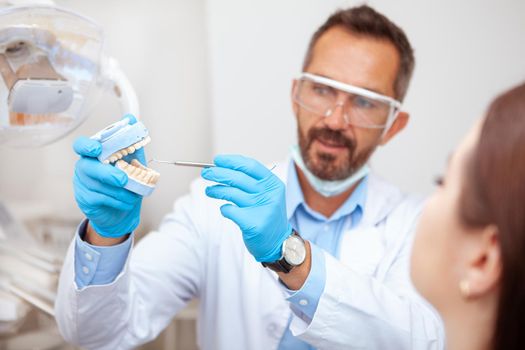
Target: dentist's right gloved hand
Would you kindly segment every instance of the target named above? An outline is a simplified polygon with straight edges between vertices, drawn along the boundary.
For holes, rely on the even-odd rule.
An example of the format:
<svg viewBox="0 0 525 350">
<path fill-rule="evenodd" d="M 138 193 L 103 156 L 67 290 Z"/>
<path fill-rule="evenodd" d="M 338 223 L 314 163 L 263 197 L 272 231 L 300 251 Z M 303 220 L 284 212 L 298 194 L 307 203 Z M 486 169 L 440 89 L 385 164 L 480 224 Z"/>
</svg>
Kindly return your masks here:
<svg viewBox="0 0 525 350">
<path fill-rule="evenodd" d="M 236 223 L 242 232 L 244 242 L 248 250 L 258 262 L 273 262 L 280 259 L 284 240 L 292 234 L 292 228 L 287 218 L 285 192 L 285 184 L 267 168 L 256 160 L 237 155 L 219 155 L 214 158 L 215 167 L 205 168 L 201 174 L 204 179 L 220 183 L 206 188 L 206 195 L 212 198 L 229 201 L 234 204 L 225 204 L 220 207 L 222 215 Z"/>
<path fill-rule="evenodd" d="M 120 237 L 132 232 L 138 226 L 140 219 L 140 212 L 142 197 L 124 188 L 128 180 L 127 174 L 121 170 L 109 164 L 103 164 L 96 157 L 101 153 L 102 149 L 100 142 L 84 137 L 80 137 L 75 141 L 73 148 L 80 157 L 76 164 L 73 182 L 76 202 L 81 210 L 89 220 L 94 230 L 103 237 Z M 145 156 L 142 148 L 129 156 L 137 159 L 145 165 Z"/>
</svg>

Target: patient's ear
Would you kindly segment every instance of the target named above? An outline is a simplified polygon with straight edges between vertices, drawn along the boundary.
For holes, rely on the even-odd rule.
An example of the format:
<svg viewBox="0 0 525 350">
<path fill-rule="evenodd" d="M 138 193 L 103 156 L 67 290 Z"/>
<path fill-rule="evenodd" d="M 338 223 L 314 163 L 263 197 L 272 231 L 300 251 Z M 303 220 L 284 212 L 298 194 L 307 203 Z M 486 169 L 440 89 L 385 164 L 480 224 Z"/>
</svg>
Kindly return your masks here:
<svg viewBox="0 0 525 350">
<path fill-rule="evenodd" d="M 469 242 L 470 246 L 467 250 L 466 261 L 467 265 L 464 278 L 460 283 L 460 289 L 464 297 L 468 299 L 477 298 L 487 295 L 493 292 L 497 291 L 500 283 L 502 267 L 500 244 L 499 243 L 499 231 L 495 225 L 491 225 L 479 230 L 482 232 L 465 233 L 478 236 Z"/>
<path fill-rule="evenodd" d="M 405 128 L 408 123 L 409 119 L 409 114 L 406 112 L 400 111 L 398 115 L 390 128 L 382 138 L 380 145 L 384 145 L 388 143 L 393 137 Z"/>
</svg>

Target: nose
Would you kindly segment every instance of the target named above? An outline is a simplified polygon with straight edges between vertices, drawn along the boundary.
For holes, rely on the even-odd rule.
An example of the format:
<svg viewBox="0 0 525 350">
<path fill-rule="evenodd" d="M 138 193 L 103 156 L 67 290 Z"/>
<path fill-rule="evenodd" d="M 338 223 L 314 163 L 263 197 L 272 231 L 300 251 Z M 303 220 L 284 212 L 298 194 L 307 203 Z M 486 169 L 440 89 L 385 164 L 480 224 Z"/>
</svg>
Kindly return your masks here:
<svg viewBox="0 0 525 350">
<path fill-rule="evenodd" d="M 349 123 L 347 114 L 344 107 L 345 103 L 344 101 L 339 101 L 331 107 L 327 109 L 324 115 L 325 119 L 325 124 L 332 129 L 337 130 L 346 128 Z"/>
</svg>

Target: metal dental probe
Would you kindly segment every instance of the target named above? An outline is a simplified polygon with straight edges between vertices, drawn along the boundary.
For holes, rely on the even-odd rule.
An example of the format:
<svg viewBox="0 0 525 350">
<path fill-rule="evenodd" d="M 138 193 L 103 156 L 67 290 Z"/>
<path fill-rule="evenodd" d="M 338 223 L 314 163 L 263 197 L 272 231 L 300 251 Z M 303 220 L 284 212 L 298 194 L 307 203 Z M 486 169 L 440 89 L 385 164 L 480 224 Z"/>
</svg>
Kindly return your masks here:
<svg viewBox="0 0 525 350">
<path fill-rule="evenodd" d="M 215 165 L 211 163 L 194 162 L 184 161 L 168 161 L 162 160 L 152 159 L 148 161 L 148 163 L 153 162 L 169 164 L 181 166 L 195 167 L 206 168 L 211 167 L 215 167 Z"/>
<path fill-rule="evenodd" d="M 162 163 L 181 166 L 195 167 L 206 168 L 211 167 L 215 167 L 215 164 L 209 163 L 196 162 L 184 161 L 170 161 L 162 160 L 152 159 L 148 161 L 148 164 L 152 162 Z M 273 165 L 269 170 L 273 170 L 276 166 L 277 165 Z"/>
</svg>

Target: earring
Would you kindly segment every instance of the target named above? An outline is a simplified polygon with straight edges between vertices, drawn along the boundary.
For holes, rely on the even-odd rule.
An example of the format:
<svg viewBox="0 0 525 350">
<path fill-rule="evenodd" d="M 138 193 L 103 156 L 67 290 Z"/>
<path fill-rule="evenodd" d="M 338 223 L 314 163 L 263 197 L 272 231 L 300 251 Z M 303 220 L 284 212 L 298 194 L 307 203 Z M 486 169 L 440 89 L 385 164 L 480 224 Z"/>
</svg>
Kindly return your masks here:
<svg viewBox="0 0 525 350">
<path fill-rule="evenodd" d="M 468 298 L 470 295 L 470 285 L 468 281 L 464 280 L 462 280 L 459 284 L 459 288 L 461 293 L 464 298 Z"/>
</svg>

